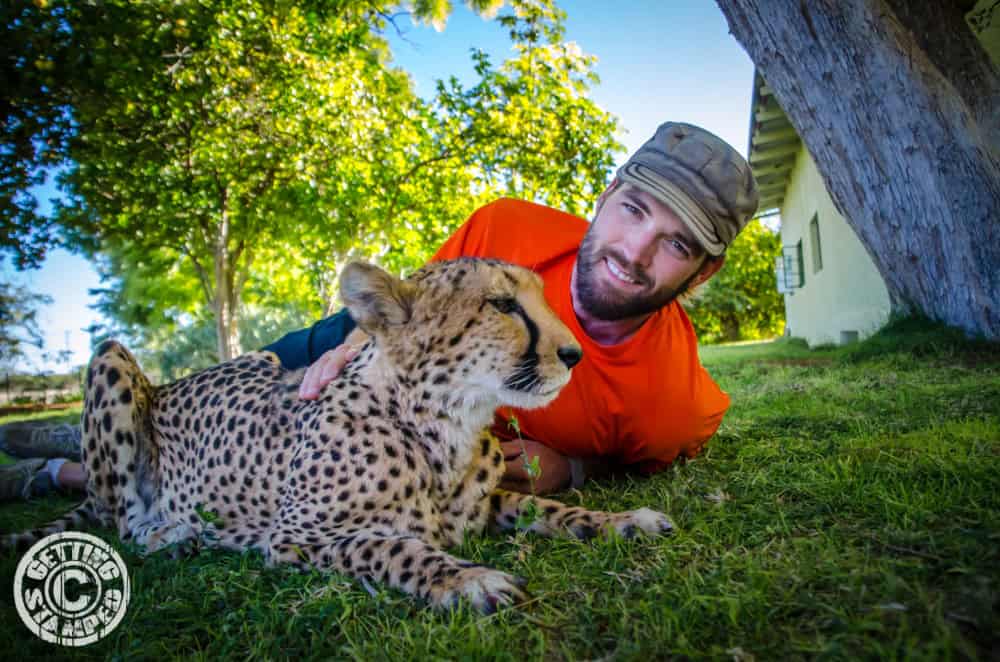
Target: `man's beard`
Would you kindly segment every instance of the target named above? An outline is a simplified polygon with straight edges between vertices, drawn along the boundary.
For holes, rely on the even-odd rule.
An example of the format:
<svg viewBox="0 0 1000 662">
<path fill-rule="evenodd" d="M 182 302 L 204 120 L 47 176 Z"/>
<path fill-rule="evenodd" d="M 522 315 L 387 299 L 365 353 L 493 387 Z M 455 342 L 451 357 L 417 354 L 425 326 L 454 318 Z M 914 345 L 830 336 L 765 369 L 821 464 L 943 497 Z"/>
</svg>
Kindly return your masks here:
<svg viewBox="0 0 1000 662">
<path fill-rule="evenodd" d="M 697 275 L 697 271 L 676 289 L 665 287 L 658 290 L 651 290 L 652 279 L 640 266 L 632 264 L 619 253 L 610 248 L 599 249 L 596 245 L 592 225 L 584 237 L 579 249 L 576 264 L 576 292 L 580 306 L 593 317 L 606 321 L 615 321 L 643 316 L 657 311 L 688 290 L 691 283 Z M 606 257 L 615 261 L 617 266 L 624 267 L 629 275 L 645 288 L 642 292 L 631 296 L 617 291 L 602 291 L 597 277 L 597 271 Z"/>
</svg>

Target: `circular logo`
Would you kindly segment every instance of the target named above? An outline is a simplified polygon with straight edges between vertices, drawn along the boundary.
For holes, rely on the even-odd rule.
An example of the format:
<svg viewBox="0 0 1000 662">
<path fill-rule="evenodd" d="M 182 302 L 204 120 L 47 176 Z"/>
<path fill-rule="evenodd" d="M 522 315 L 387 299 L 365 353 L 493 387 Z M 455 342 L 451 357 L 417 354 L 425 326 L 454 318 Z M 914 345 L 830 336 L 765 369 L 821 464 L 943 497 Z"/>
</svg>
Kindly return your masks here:
<svg viewBox="0 0 1000 662">
<path fill-rule="evenodd" d="M 119 624 L 126 612 L 130 596 L 129 579 L 126 567 L 120 555 L 104 541 L 92 535 L 76 532 L 64 532 L 45 537 L 32 546 L 18 564 L 14 579 L 14 597 L 17 610 L 24 624 L 44 641 L 74 647 L 91 644 L 106 636 Z"/>
</svg>

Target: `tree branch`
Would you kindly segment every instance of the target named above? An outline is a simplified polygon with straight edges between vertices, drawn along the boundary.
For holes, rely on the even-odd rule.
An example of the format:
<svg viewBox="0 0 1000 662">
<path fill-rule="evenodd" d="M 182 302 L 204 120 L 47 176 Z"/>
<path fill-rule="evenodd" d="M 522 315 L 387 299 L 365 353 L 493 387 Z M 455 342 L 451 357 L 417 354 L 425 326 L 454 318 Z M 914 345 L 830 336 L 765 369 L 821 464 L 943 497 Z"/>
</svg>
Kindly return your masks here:
<svg viewBox="0 0 1000 662">
<path fill-rule="evenodd" d="M 206 298 L 207 303 L 214 306 L 214 298 L 210 284 L 211 282 L 207 272 L 196 256 L 194 250 L 186 243 L 182 243 L 181 248 L 181 252 L 191 260 L 197 273 L 198 279 Z"/>
</svg>

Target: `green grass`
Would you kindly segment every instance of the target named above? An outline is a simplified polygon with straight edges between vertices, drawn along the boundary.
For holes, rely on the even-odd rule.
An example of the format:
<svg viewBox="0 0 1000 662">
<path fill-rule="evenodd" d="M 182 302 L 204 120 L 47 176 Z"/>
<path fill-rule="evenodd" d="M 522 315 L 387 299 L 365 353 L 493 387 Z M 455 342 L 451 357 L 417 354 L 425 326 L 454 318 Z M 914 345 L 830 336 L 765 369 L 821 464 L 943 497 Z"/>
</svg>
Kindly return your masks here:
<svg viewBox="0 0 1000 662">
<path fill-rule="evenodd" d="M 486 618 L 467 611 L 434 612 L 398 592 L 379 588 L 374 598 L 359 584 L 339 576 L 264 567 L 258 555 L 214 552 L 179 561 L 122 550 L 134 581 L 133 601 L 123 625 L 106 640 L 82 650 L 60 650 L 36 640 L 21 626 L 9 601 L 17 556 L 0 556 L 0 630 L 12 638 L 15 651 L 34 656 L 160 658 L 555 659 L 739 658 L 926 659 L 991 658 L 1000 643 L 1000 346 L 973 342 L 922 322 L 903 322 L 851 348 L 811 350 L 793 341 L 704 348 L 702 360 L 734 401 L 718 434 L 699 458 L 650 478 L 596 483 L 561 499 L 602 509 L 627 509 L 647 505 L 668 512 L 679 529 L 674 537 L 653 541 L 554 541 L 524 535 L 472 537 L 456 553 L 528 577 L 533 602 Z M 32 504 L 0 505 L 0 531 L 29 526 L 59 513 L 71 502 L 53 499 Z"/>
<path fill-rule="evenodd" d="M 43 420 L 54 424 L 65 423 L 78 423 L 81 411 L 81 406 L 76 406 L 64 410 L 52 411 L 39 411 L 28 414 L 10 415 L 0 416 L 0 424 L 4 424 L 16 421 Z"/>
</svg>

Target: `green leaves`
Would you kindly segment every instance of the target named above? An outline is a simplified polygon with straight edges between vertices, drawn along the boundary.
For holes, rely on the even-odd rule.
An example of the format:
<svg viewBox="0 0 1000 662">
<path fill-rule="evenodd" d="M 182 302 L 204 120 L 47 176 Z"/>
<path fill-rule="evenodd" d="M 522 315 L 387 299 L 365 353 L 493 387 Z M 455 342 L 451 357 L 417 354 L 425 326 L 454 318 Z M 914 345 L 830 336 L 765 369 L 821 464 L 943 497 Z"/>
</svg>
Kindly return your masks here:
<svg viewBox="0 0 1000 662">
<path fill-rule="evenodd" d="M 521 506 L 515 519 L 515 528 L 522 530 L 529 529 L 540 516 L 541 512 L 535 499 L 533 498 L 528 498 L 523 500 Z"/>
<path fill-rule="evenodd" d="M 519 421 L 516 416 L 512 413 L 507 421 L 508 428 L 512 430 L 516 433 L 519 438 L 521 437 L 521 431 L 519 425 Z"/>
<path fill-rule="evenodd" d="M 57 0 L 46 10 L 59 21 L 41 17 L 26 28 L 28 36 L 66 27 L 56 50 L 75 55 L 57 58 L 54 103 L 61 103 L 74 133 L 57 152 L 71 164 L 60 179 L 65 198 L 56 215 L 68 243 L 100 260 L 109 287 L 102 293 L 102 311 L 152 349 L 165 349 L 187 329 L 200 348 L 206 322 L 214 321 L 217 358 L 225 358 L 258 341 L 239 330 L 248 311 L 289 307 L 289 320 L 328 313 L 335 295 L 336 272 L 347 259 L 368 258 L 401 275 L 420 266 L 472 210 L 500 196 L 509 194 L 584 215 L 605 184 L 617 149 L 618 122 L 587 99 L 595 59 L 562 40 L 565 15 L 549 0 L 513 0 L 497 19 L 510 30 L 515 56 L 499 64 L 477 52 L 473 54 L 478 80 L 468 89 L 450 78 L 430 100 L 417 97 L 406 73 L 391 65 L 389 48 L 382 36 L 394 4 L 186 0 L 167 4 L 142 0 L 77 3 Z M 441 25 L 451 11 L 450 1 L 413 2 L 414 18 Z M 474 0 L 470 5 L 487 16 L 501 8 L 499 0 Z"/>
<path fill-rule="evenodd" d="M 521 433 L 519 422 L 515 414 L 511 413 L 507 421 L 508 427 L 515 431 L 521 446 L 521 456 L 523 467 L 528 478 L 531 494 L 536 495 L 535 481 L 542 476 L 542 469 L 540 465 L 540 457 L 536 455 L 529 459 L 527 451 Z M 540 512 L 534 499 L 526 499 L 515 520 L 515 526 L 520 529 L 527 529 L 539 518 Z"/>
<path fill-rule="evenodd" d="M 39 348 L 43 347 L 43 336 L 37 317 L 38 307 L 52 302 L 50 297 L 33 293 L 23 286 L 0 280 L 0 365 L 9 367 L 20 358 L 24 356 L 24 348 L 29 345 Z"/>
<path fill-rule="evenodd" d="M 532 200 L 580 215 L 587 214 L 594 200 L 606 184 L 615 153 L 623 149 L 616 139 L 619 129 L 617 121 L 584 96 L 596 79 L 592 69 L 596 59 L 583 53 L 575 43 L 562 43 L 564 14 L 549 1 L 519 0 L 511 3 L 514 11 L 501 14 L 497 20 L 508 27 L 516 56 L 496 67 L 482 51 L 472 54 L 480 81 L 468 90 L 453 80 L 439 84 L 436 101 L 456 135 L 461 135 L 465 157 L 483 166 L 476 183 L 498 194 Z"/>
<path fill-rule="evenodd" d="M 748 224 L 728 249 L 723 268 L 703 286 L 683 302 L 701 342 L 708 342 L 759 339 L 780 335 L 784 325 L 784 306 L 782 297 L 777 291 L 774 269 L 774 261 L 780 250 L 780 237 L 766 227 L 757 219 Z"/>
<path fill-rule="evenodd" d="M 197 504 L 195 507 L 195 512 L 202 521 L 210 525 L 217 525 L 222 521 L 221 517 L 214 511 L 205 510 L 201 504 Z"/>
<path fill-rule="evenodd" d="M 540 465 L 540 459 L 537 455 L 532 457 L 529 462 L 526 453 L 523 458 L 525 471 L 532 480 L 537 480 L 541 475 L 542 471 Z"/>
<path fill-rule="evenodd" d="M 34 189 L 45 182 L 47 168 L 58 167 L 63 160 L 65 147 L 72 130 L 71 118 L 68 112 L 70 78 L 66 64 L 79 56 L 68 34 L 60 28 L 61 15 L 58 9 L 46 7 L 46 3 L 26 0 L 11 0 L 0 6 L 3 36 L 0 40 L 0 66 L 4 88 L 0 130 L 2 137 L 0 152 L 0 254 L 9 256 L 17 268 L 33 268 L 39 266 L 47 248 L 56 242 L 55 229 L 50 219 L 40 212 L 40 202 Z"/>
</svg>

